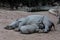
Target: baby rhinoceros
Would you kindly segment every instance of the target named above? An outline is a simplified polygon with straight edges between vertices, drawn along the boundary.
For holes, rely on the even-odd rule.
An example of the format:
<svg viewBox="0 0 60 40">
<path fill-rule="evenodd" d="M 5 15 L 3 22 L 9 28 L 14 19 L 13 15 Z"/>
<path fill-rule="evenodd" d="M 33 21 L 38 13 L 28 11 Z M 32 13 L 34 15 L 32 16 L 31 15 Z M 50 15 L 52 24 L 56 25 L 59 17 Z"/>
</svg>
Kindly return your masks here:
<svg viewBox="0 0 60 40">
<path fill-rule="evenodd" d="M 39 27 L 35 24 L 31 24 L 33 25 L 27 25 L 21 26 L 20 31 L 22 32 L 20 33 L 26 34 L 30 34 L 35 32 L 39 32 Z"/>
</svg>

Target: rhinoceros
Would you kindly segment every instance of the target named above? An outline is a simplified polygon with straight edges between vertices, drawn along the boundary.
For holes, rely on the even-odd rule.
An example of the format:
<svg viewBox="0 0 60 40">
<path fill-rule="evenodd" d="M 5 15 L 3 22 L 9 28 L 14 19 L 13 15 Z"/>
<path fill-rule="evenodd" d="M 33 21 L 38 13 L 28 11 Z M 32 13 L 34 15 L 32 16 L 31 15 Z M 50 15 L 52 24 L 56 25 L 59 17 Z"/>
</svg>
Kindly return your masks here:
<svg viewBox="0 0 60 40">
<path fill-rule="evenodd" d="M 51 21 L 50 21 L 48 16 L 40 15 L 31 15 L 24 18 L 21 18 L 13 22 L 9 25 L 6 27 L 4 28 L 7 29 L 12 28 L 10 29 L 14 28 L 12 29 L 18 28 L 19 30 L 22 26 L 32 24 L 36 23 L 34 24 L 39 23 L 37 25 L 41 23 L 43 23 L 45 27 L 43 29 L 44 31 L 42 32 L 46 33 L 50 31 L 53 25 L 54 29 L 55 29 L 54 23 Z M 40 27 L 40 26 L 39 25 L 39 27 Z"/>
</svg>

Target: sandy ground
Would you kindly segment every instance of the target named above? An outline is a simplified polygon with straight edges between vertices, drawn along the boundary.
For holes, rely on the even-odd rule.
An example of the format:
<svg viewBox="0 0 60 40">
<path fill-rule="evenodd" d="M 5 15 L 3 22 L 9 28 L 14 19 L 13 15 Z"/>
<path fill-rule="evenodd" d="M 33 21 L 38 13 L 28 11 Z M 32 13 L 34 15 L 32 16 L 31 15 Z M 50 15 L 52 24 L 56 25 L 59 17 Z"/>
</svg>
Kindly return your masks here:
<svg viewBox="0 0 60 40">
<path fill-rule="evenodd" d="M 48 13 L 47 11 L 43 12 L 32 12 L 34 13 L 28 12 L 18 11 L 14 11 L 2 10 L 0 8 L 0 40 L 60 40 L 60 25 L 57 25 L 57 22 L 58 18 Z M 33 14 L 38 15 L 45 15 L 50 16 L 48 17 L 52 20 L 50 21 L 53 21 L 56 27 L 56 31 L 52 30 L 51 32 L 47 33 L 39 33 L 27 34 L 21 34 L 20 32 L 16 32 L 12 30 L 5 30 L 4 27 L 9 24 L 13 21 L 17 19 L 18 18 L 25 17 L 29 15 L 35 15 Z"/>
</svg>

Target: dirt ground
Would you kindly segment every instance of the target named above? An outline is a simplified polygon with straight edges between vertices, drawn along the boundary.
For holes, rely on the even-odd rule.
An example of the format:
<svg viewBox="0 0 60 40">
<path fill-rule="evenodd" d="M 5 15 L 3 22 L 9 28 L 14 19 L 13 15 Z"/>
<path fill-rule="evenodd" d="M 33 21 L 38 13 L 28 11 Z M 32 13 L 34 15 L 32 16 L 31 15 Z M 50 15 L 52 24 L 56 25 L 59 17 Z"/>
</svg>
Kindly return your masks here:
<svg viewBox="0 0 60 40">
<path fill-rule="evenodd" d="M 47 11 L 43 12 L 31 12 L 33 13 L 29 12 L 19 11 L 12 11 L 4 10 L 0 9 L 0 40 L 60 40 L 60 25 L 57 25 L 58 18 L 56 16 L 52 16 L 54 15 L 48 13 Z M 35 15 L 33 14 L 38 15 L 45 15 L 49 16 L 50 20 L 53 21 L 56 27 L 56 31 L 52 30 L 51 32 L 47 33 L 39 33 L 27 34 L 21 34 L 20 32 L 16 32 L 12 30 L 8 30 L 4 29 L 5 26 L 9 24 L 13 21 L 17 19 L 18 18 L 25 17 L 29 15 Z"/>
</svg>

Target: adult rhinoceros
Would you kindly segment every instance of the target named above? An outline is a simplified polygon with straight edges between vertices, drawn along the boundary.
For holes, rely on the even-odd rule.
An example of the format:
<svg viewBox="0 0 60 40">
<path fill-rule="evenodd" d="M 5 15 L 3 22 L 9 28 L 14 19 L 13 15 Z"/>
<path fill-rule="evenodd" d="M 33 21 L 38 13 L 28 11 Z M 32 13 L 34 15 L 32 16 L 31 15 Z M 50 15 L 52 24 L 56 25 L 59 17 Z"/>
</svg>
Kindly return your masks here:
<svg viewBox="0 0 60 40">
<path fill-rule="evenodd" d="M 42 23 L 42 25 L 43 23 L 45 27 L 43 28 L 43 32 L 47 33 L 47 31 L 48 33 L 51 29 L 53 25 L 54 29 L 55 29 L 54 23 L 53 22 L 49 20 L 48 16 L 40 15 L 31 15 L 24 18 L 21 18 L 13 22 L 6 27 L 4 28 L 7 29 L 13 29 L 18 28 L 19 30 L 22 26 L 30 24 L 34 24 L 39 23 L 37 25 Z M 40 27 L 40 26 L 39 25 L 39 27 Z"/>
</svg>

